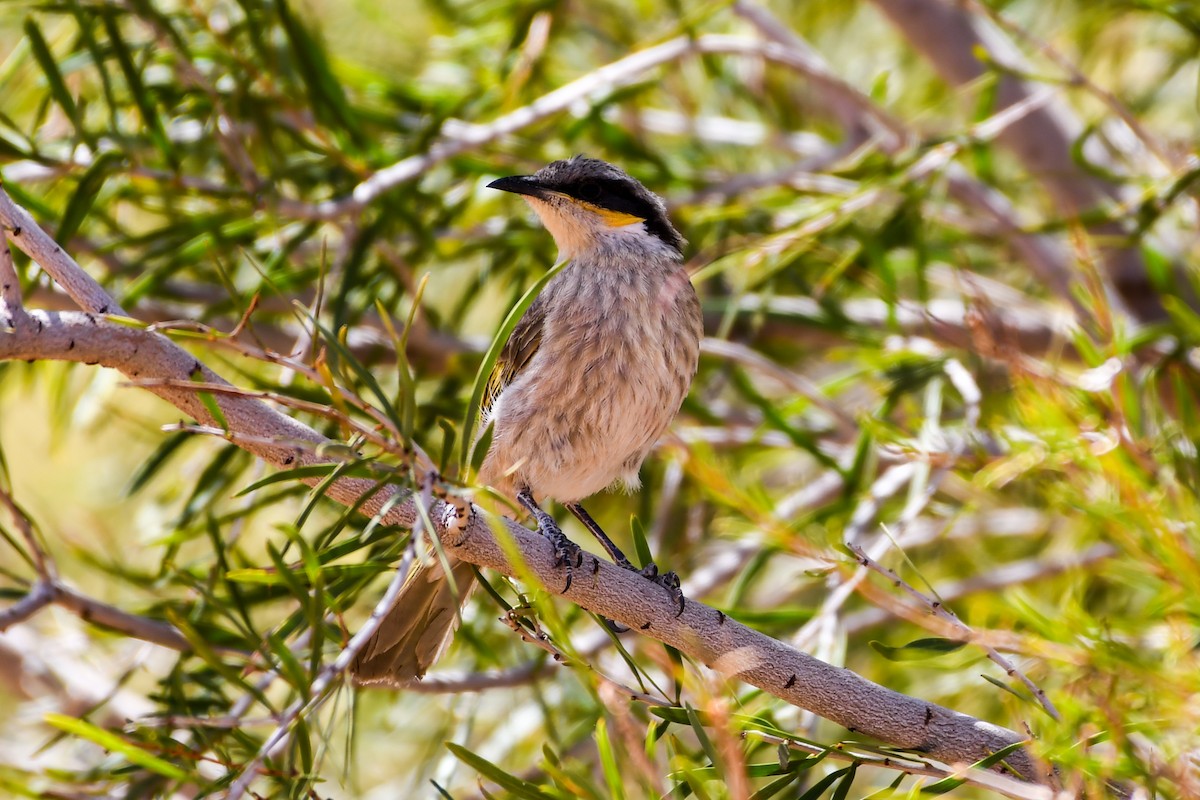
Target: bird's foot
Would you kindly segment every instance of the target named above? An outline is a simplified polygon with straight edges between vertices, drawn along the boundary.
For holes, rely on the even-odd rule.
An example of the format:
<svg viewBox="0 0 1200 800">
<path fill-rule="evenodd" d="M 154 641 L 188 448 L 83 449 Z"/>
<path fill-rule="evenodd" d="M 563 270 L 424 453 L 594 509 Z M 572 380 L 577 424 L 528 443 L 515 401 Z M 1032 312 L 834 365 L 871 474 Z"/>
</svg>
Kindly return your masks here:
<svg viewBox="0 0 1200 800">
<path fill-rule="evenodd" d="M 574 569 L 582 565 L 583 557 L 583 550 L 566 536 L 551 516 L 537 505 L 527 488 L 518 493 L 517 498 L 534 516 L 540 533 L 549 540 L 553 547 L 555 568 L 566 568 L 566 581 L 562 591 L 567 592 L 572 585 Z"/>
<path fill-rule="evenodd" d="M 665 588 L 671 597 L 673 602 L 677 607 L 676 617 L 680 616 L 685 608 L 686 598 L 682 590 L 679 576 L 673 571 L 669 571 L 660 573 L 657 565 L 652 562 L 639 570 L 631 565 L 627 568 L 633 569 L 643 576 Z"/>
<path fill-rule="evenodd" d="M 549 540 L 554 550 L 554 567 L 566 569 L 566 581 L 562 591 L 567 592 L 572 585 L 574 569 L 581 566 L 583 561 L 583 551 L 578 545 L 571 541 L 547 515 L 548 525 L 539 519 L 539 532 Z"/>
</svg>

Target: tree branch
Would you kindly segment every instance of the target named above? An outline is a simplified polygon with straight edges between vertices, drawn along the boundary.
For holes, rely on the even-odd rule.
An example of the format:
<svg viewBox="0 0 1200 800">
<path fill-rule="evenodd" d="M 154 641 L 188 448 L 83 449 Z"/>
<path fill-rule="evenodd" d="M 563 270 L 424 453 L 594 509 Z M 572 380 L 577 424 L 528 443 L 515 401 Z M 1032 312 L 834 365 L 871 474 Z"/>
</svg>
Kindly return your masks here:
<svg viewBox="0 0 1200 800">
<path fill-rule="evenodd" d="M 722 612 L 692 600 L 678 618 L 669 594 L 645 578 L 593 557 L 566 593 L 559 590 L 566 578 L 544 538 L 510 520 L 502 520 L 501 533 L 511 537 L 529 572 L 547 588 L 578 605 L 670 645 L 729 678 L 745 681 L 855 731 L 950 762 L 973 762 L 1024 738 L 1016 733 L 876 685 L 850 671 L 825 664 L 726 617 Z M 117 368 L 133 377 L 179 366 L 178 347 L 158 334 L 110 322 L 84 312 L 30 312 L 31 325 L 0 337 L 0 359 L 54 359 L 78 361 Z M 221 396 L 230 429 L 256 431 L 255 440 L 243 445 L 278 465 L 297 458 L 317 459 L 305 449 L 261 444 L 264 430 L 273 429 L 284 438 L 316 443 L 324 439 L 298 422 L 280 423 L 281 414 L 252 398 Z M 456 557 L 515 577 L 524 571 L 508 559 L 489 522 L 477 512 L 459 537 L 449 524 L 454 508 L 437 502 L 431 514 L 446 547 Z M 208 416 L 196 392 L 164 386 L 147 387 L 193 416 Z M 341 479 L 330 487 L 329 495 L 340 502 L 353 503 L 375 483 L 364 479 Z M 418 517 L 411 498 L 385 514 L 384 522 L 411 528 Z M 1007 761 L 1018 774 L 1031 779 L 1037 774 L 1029 754 L 1018 750 Z M 366 513 L 376 513 L 386 500 L 377 493 L 366 501 Z M 199 365 L 188 355 L 184 369 Z"/>
<path fill-rule="evenodd" d="M 644 577 L 591 556 L 564 593 L 565 571 L 555 565 L 551 544 L 543 537 L 510 520 L 488 520 L 478 511 L 460 529 L 454 506 L 436 502 L 430 514 L 442 543 L 454 557 L 515 577 L 530 575 L 549 590 L 580 606 L 672 646 L 727 678 L 743 681 L 862 734 L 951 763 L 971 763 L 1027 738 L 1015 732 L 879 686 L 848 670 L 826 664 L 739 623 L 703 603 L 691 601 L 680 615 L 670 594 Z M 76 361 L 115 368 L 131 378 L 189 379 L 225 384 L 222 379 L 165 336 L 83 312 L 31 311 L 24 323 L 0 335 L 0 359 L 50 359 Z M 249 396 L 214 394 L 230 431 L 254 433 L 240 445 L 275 466 L 322 462 L 310 446 L 328 441 L 317 432 Z M 419 515 L 412 495 L 395 505 L 395 491 L 378 491 L 374 480 L 343 478 L 329 485 L 327 495 L 340 503 L 359 506 L 365 514 L 380 514 L 383 522 L 412 529 Z M 39 228 L 10 238 L 37 258 L 47 257 L 87 303 L 106 302 L 88 288 L 95 283 L 55 244 L 47 250 Z M 208 424 L 215 423 L 196 392 L 159 383 L 147 388 L 184 412 Z M 1032 781 L 1039 775 L 1030 753 L 1020 748 L 1009 755 L 1004 768 Z M 0 224 L 11 229 L 13 203 L 0 201 Z M 515 552 L 524 563 L 513 563 L 507 552 Z M 505 548 L 500 538 L 507 538 L 515 550 Z"/>
</svg>

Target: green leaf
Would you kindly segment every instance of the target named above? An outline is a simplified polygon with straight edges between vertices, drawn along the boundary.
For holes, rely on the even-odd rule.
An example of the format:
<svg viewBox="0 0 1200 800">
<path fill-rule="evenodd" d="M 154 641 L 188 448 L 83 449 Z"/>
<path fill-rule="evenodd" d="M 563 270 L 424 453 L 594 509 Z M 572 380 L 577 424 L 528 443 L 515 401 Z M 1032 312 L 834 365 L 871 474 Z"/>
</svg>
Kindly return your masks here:
<svg viewBox="0 0 1200 800">
<path fill-rule="evenodd" d="M 109 751 L 120 754 L 131 763 L 173 780 L 186 781 L 189 777 L 188 773 L 177 766 L 154 755 L 132 742 L 111 732 L 98 727 L 87 721 L 57 713 L 48 713 L 43 717 L 46 723 L 67 733 L 90 741 Z"/>
<path fill-rule="evenodd" d="M 757 791 L 751 796 L 751 800 L 768 800 L 781 792 L 788 787 L 800 780 L 802 774 L 797 772 L 787 774 Z"/>
<path fill-rule="evenodd" d="M 830 800 L 845 800 L 853 782 L 859 763 L 852 763 L 846 772 L 845 776 L 841 781 L 831 796 Z"/>
<path fill-rule="evenodd" d="M 996 678 L 982 673 L 980 677 L 997 687 L 1007 692 L 1017 698 L 1026 703 L 1033 703 L 1034 699 L 1031 695 L 1017 690 L 1015 687 L 1011 686 Z"/>
<path fill-rule="evenodd" d="M 511 792 L 515 797 L 533 800 L 556 800 L 555 795 L 548 794 L 535 784 L 508 773 L 498 766 L 463 747 L 448 741 L 445 746 L 456 757 L 465 764 L 475 770 L 482 776 Z"/>
<path fill-rule="evenodd" d="M 949 640 L 941 638 L 932 637 L 919 639 L 898 647 L 893 647 L 874 640 L 870 641 L 870 646 L 886 658 L 893 661 L 915 661 L 933 658 L 957 651 L 966 646 L 965 642 Z"/>
<path fill-rule="evenodd" d="M 273 586 L 285 586 L 294 583 L 274 570 L 263 568 L 235 568 L 227 571 L 224 576 L 227 581 L 246 584 Z M 386 567 L 372 563 L 344 564 L 322 566 L 322 572 L 326 578 L 334 580 L 357 576 L 372 577 Z M 298 577 L 297 571 L 288 569 L 291 574 Z M 306 570 L 305 577 L 309 577 Z"/>
<path fill-rule="evenodd" d="M 124 163 L 124 156 L 115 152 L 104 152 L 99 154 L 81 178 L 64 212 L 55 236 L 56 241 L 64 244 L 70 241 L 90 211 L 108 176 Z"/>
<path fill-rule="evenodd" d="M 130 50 L 121 31 L 115 14 L 107 13 L 101 15 L 111 48 L 116 57 L 133 99 L 145 124 L 149 129 L 149 135 L 163 156 L 173 167 L 177 165 L 177 158 L 151 96 L 135 64 L 136 59 Z"/>
<path fill-rule="evenodd" d="M 36 23 L 31 18 L 27 18 L 24 24 L 24 31 L 29 40 L 31 52 L 43 72 L 52 96 L 70 119 L 77 135 L 84 134 L 77 106 L 67 87 L 57 63 L 46 41 Z M 61 237 L 56 237 L 59 242 L 66 241 Z"/>
<path fill-rule="evenodd" d="M 370 390 L 388 418 L 399 423 L 399 418 L 390 400 L 376 379 L 372 371 L 366 368 L 353 354 L 340 338 L 306 313 L 308 309 L 304 310 L 310 321 L 322 335 L 321 341 L 337 354 L 339 365 L 348 366 L 355 376 Z"/>
<path fill-rule="evenodd" d="M 1000 763 L 1009 755 L 1020 750 L 1025 747 L 1026 742 L 1015 742 L 978 761 L 972 765 L 972 768 L 983 769 L 989 769 L 995 765 Z M 965 783 L 965 779 L 951 777 L 947 777 L 926 786 L 921 787 L 921 794 L 943 794 L 957 788 Z"/>
<path fill-rule="evenodd" d="M 646 537 L 644 528 L 639 518 L 634 514 L 630 520 L 630 527 L 634 545 L 638 565 L 643 568 L 654 561 L 653 556 Z"/>
<path fill-rule="evenodd" d="M 168 435 L 142 463 L 135 472 L 126 491 L 126 495 L 132 495 L 136 493 L 147 484 L 180 448 L 184 443 L 194 439 L 193 435 L 187 432 L 180 431 Z"/>
<path fill-rule="evenodd" d="M 719 756 L 714 745 L 708 735 L 705 726 L 710 723 L 702 719 L 700 714 L 688 704 L 685 708 L 688 721 L 700 744 L 711 764 L 717 771 L 719 778 L 724 779 L 724 773 Z"/>
<path fill-rule="evenodd" d="M 838 781 L 844 778 L 848 775 L 852 778 L 856 765 L 851 766 L 831 773 L 818 781 L 802 795 L 796 800 L 816 800 L 821 797 L 829 786 Z"/>
<path fill-rule="evenodd" d="M 319 115 L 328 121 L 338 123 L 357 140 L 362 136 L 357 117 L 348 102 L 340 81 L 332 72 L 323 47 L 302 23 L 293 15 L 288 2 L 282 1 L 277 4 L 279 19 L 313 107 Z"/>
<path fill-rule="evenodd" d="M 355 464 L 332 462 L 322 464 L 315 464 L 280 470 L 253 482 L 238 492 L 235 496 L 240 497 L 251 494 L 269 485 L 285 482 L 302 482 L 310 478 L 321 478 L 326 479 L 336 471 L 339 477 L 361 477 L 378 478 L 374 467 L 386 465 L 373 465 L 365 461 Z"/>
<path fill-rule="evenodd" d="M 618 800 L 624 798 L 623 784 L 612 742 L 607 732 L 607 721 L 601 717 L 596 724 L 595 737 L 602 768 L 607 784 L 609 797 Z"/>
</svg>

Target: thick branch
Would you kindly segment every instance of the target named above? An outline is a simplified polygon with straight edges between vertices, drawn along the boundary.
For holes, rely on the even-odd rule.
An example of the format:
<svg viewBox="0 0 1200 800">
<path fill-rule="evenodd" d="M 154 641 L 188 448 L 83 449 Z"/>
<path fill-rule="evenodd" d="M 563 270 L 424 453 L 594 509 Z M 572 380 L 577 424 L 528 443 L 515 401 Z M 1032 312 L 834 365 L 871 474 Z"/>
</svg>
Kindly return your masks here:
<svg viewBox="0 0 1200 800">
<path fill-rule="evenodd" d="M 847 670 L 828 665 L 728 618 L 707 605 L 692 600 L 678 618 L 672 599 L 661 587 L 633 573 L 592 558 L 577 574 L 568 593 L 559 591 L 566 579 L 544 538 L 510 520 L 503 520 L 502 532 L 511 538 L 530 572 L 548 588 L 583 607 L 668 644 L 729 678 L 745 681 L 848 728 L 898 746 L 915 749 L 946 762 L 973 762 L 1024 737 L 1014 732 L 878 686 Z M 28 324 L 0 337 L 0 359 L 69 359 L 116 368 L 131 377 L 172 377 L 200 369 L 208 382 L 218 378 L 160 334 L 110 322 L 89 313 L 32 311 Z M 301 458 L 315 461 L 310 445 L 325 441 L 318 433 L 251 398 L 219 396 L 230 429 L 256 434 L 245 446 L 278 466 Z M 446 526 L 450 507 L 438 504 L 432 516 L 452 555 L 515 577 L 520 571 L 510 562 L 489 523 L 477 513 L 461 536 Z M 156 385 L 150 389 L 192 416 L 208 418 L 196 392 Z M 337 481 L 328 492 L 337 501 L 350 504 L 375 485 L 368 480 Z M 417 515 L 411 498 L 385 514 L 384 521 L 411 528 Z M 1029 754 L 1018 750 L 1007 762 L 1027 779 L 1037 775 Z M 304 448 L 260 444 L 265 435 L 304 443 Z M 386 498 L 376 495 L 366 503 L 366 513 L 378 511 Z"/>
<path fill-rule="evenodd" d="M 595 559 L 578 573 L 567 593 L 557 589 L 565 583 L 564 569 L 556 568 L 548 540 L 508 519 L 496 527 L 514 543 L 529 572 L 549 589 L 582 606 L 668 644 L 729 678 L 742 680 L 855 731 L 950 762 L 973 762 L 1025 738 L 1017 733 L 881 687 L 845 669 L 828 665 L 732 620 L 708 606 L 693 600 L 678 617 L 673 599 L 663 588 L 639 575 Z M 112 321 L 94 313 L 30 311 L 9 330 L 0 329 L 0 359 L 47 359 L 79 361 L 118 369 L 130 379 L 167 379 L 146 388 L 203 423 L 216 423 L 195 390 L 170 385 L 171 379 L 228 385 L 219 376 L 162 334 Z M 233 441 L 276 467 L 321 462 L 315 447 L 328 441 L 324 436 L 253 397 L 219 393 L 212 396 L 220 408 Z M 119 313 L 104 291 L 0 190 L 0 225 L 9 231 L 9 238 L 33 257 L 85 308 Z M 447 523 L 455 518 L 455 509 L 440 503 L 432 509 L 437 534 L 458 558 L 517 577 L 520 572 L 509 560 L 494 531 L 480 514 L 473 514 L 464 531 Z M 412 529 L 418 516 L 413 496 L 393 506 L 394 492 L 378 491 L 374 480 L 341 479 L 328 486 L 327 495 L 345 505 L 357 504 L 365 514 L 382 513 L 383 522 Z M 1038 776 L 1028 752 L 1018 749 L 1006 762 L 1027 780 Z"/>
</svg>

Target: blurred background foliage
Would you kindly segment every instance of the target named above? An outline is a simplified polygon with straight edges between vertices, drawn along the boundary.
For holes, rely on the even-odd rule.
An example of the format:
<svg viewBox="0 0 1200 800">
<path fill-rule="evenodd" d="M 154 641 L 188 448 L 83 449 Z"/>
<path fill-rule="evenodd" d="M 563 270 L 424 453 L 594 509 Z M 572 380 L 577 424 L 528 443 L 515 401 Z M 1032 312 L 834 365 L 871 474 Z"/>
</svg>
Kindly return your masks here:
<svg viewBox="0 0 1200 800">
<path fill-rule="evenodd" d="M 463 416 L 481 356 L 511 305 L 555 260 L 552 240 L 513 198 L 484 190 L 487 181 L 581 152 L 618 163 L 668 200 L 706 309 L 709 343 L 684 414 L 644 470 L 640 494 L 594 498 L 591 511 L 625 545 L 642 533 L 659 563 L 684 575 L 685 589 L 753 626 L 895 689 L 1034 735 L 1070 790 L 1099 794 L 1111 780 L 1163 797 L 1195 796 L 1199 708 L 1196 366 L 1200 321 L 1186 299 L 1195 295 L 1200 16 L 1190 4 L 1149 0 L 968 2 L 954 7 L 1012 43 L 1024 67 L 990 62 L 980 78 L 955 86 L 890 16 L 941 3 L 543 1 L 128 0 L 0 3 L 0 171 L 6 188 L 133 314 L 146 321 L 197 320 L 227 333 L 247 319 L 241 341 L 309 359 L 325 351 L 339 383 L 371 400 L 359 363 L 413 419 L 413 437 L 456 477 Z M 184 655 L 108 633 L 55 608 L 0 636 L 8 722 L 0 733 L 0 788 L 26 796 L 202 797 L 222 790 L 369 612 L 405 544 L 404 532 L 376 528 L 291 482 L 257 484 L 266 469 L 228 443 L 160 431 L 177 413 L 100 369 L 51 363 L 0 365 L 0 445 L 13 495 L 36 523 L 65 580 L 97 599 L 178 625 L 197 649 Z M 255 787 L 262 796 L 327 797 L 783 797 L 913 790 L 927 780 L 834 759 L 780 758 L 776 743 L 746 731 L 745 714 L 826 747 L 848 733 L 628 634 L 615 649 L 594 619 L 564 604 L 543 623 L 576 666 L 558 666 L 496 619 L 531 589 L 495 579 L 473 602 L 449 654 L 420 692 L 341 691 L 304 722 Z M 1040 175 L 988 133 L 1002 76 L 1017 77 L 1077 123 L 1064 173 L 1082 173 L 1112 189 L 1077 225 Z M 563 109 L 496 137 L 487 125 L 600 67 L 674 38 L 725 34 L 756 43 L 773 34 L 802 37 L 840 82 L 835 90 L 779 59 L 714 53 L 676 57 L 618 86 L 602 82 Z M 953 651 L 905 644 L 945 633 L 924 609 L 879 576 L 860 576 L 841 543 L 849 536 L 948 607 L 1045 690 L 1062 716 L 1055 721 L 973 644 Z M 331 404 L 328 385 L 201 340 L 196 354 L 235 383 Z M 1106 247 L 1131 252 L 1145 295 L 1107 290 Z M 354 203 L 355 189 L 381 169 L 428 152 L 411 179 Z M 15 601 L 30 585 L 8 517 L 0 590 Z M 45 275 L 17 254 L 29 306 L 69 308 Z M 1049 250 L 1071 289 L 1061 292 L 1013 241 L 1027 234 Z M 651 692 L 668 706 L 655 711 L 598 679 L 588 664 Z M 1006 205 L 1000 217 L 964 201 L 956 180 Z M 397 360 L 386 322 L 411 319 L 405 359 Z M 345 353 L 306 323 L 311 311 L 347 345 Z M 948 34 L 938 46 L 982 55 Z M 340 426 L 316 417 L 306 420 L 338 438 Z"/>
</svg>

